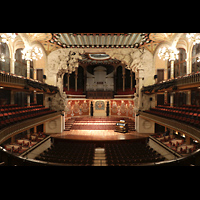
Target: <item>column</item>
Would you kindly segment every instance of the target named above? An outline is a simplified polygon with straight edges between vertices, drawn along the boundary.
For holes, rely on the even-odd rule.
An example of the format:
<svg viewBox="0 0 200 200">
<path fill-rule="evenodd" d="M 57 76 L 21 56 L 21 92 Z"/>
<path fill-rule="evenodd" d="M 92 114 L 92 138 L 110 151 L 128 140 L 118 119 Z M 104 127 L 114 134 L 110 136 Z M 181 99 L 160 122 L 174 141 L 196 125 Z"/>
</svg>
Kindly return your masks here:
<svg viewBox="0 0 200 200">
<path fill-rule="evenodd" d="M 87 66 L 84 66 L 84 93 L 86 93 L 86 89 L 87 75 L 87 70 L 86 72 Z"/>
<path fill-rule="evenodd" d="M 114 94 L 116 94 L 117 90 L 117 86 L 116 88 L 117 82 L 117 76 L 116 78 L 117 74 L 116 72 L 117 70 L 117 66 L 115 66 L 114 73 Z"/>
<path fill-rule="evenodd" d="M 30 94 L 27 94 L 27 106 L 30 106 Z"/>
<path fill-rule="evenodd" d="M 33 72 L 33 79 L 36 80 L 37 78 L 37 71 L 34 67 Z"/>
<path fill-rule="evenodd" d="M 10 73 L 16 74 L 15 73 L 15 63 L 14 54 L 10 59 Z"/>
<path fill-rule="evenodd" d="M 122 67 L 122 71 L 123 85 L 123 93 L 125 90 L 125 66 Z"/>
<path fill-rule="evenodd" d="M 186 73 L 189 74 L 192 72 L 192 64 L 191 60 L 190 53 L 187 52 L 186 56 L 187 54 L 186 65 Z"/>
<path fill-rule="evenodd" d="M 37 101 L 36 90 L 34 90 L 34 104 L 37 104 Z"/>
<path fill-rule="evenodd" d="M 189 105 L 191 105 L 191 90 L 187 92 L 186 100 L 186 104 Z"/>
<path fill-rule="evenodd" d="M 174 77 L 174 60 L 171 60 L 171 74 L 170 78 L 173 79 Z"/>
<path fill-rule="evenodd" d="M 77 86 L 78 72 L 78 68 L 76 68 L 75 71 L 75 90 L 77 93 Z"/>
<path fill-rule="evenodd" d="M 130 75 L 131 79 L 130 84 L 131 92 L 133 89 L 133 77 L 132 70 L 130 70 Z"/>
<path fill-rule="evenodd" d="M 37 133 L 37 126 L 34 126 L 34 133 Z"/>
<path fill-rule="evenodd" d="M 30 60 L 27 60 L 27 78 L 30 78 Z"/>
<path fill-rule="evenodd" d="M 187 145 L 190 145 L 190 137 L 186 135 L 185 136 L 185 140 Z"/>
<path fill-rule="evenodd" d="M 11 93 L 10 104 L 14 104 L 15 102 L 14 98 L 15 94 L 15 91 L 11 90 Z"/>
<path fill-rule="evenodd" d="M 174 104 L 174 93 L 170 93 L 170 106 L 173 106 Z"/>
<path fill-rule="evenodd" d="M 67 88 L 68 86 L 68 92 L 69 90 L 69 80 L 70 74 L 68 72 L 67 76 L 67 80 L 68 84 Z"/>
</svg>

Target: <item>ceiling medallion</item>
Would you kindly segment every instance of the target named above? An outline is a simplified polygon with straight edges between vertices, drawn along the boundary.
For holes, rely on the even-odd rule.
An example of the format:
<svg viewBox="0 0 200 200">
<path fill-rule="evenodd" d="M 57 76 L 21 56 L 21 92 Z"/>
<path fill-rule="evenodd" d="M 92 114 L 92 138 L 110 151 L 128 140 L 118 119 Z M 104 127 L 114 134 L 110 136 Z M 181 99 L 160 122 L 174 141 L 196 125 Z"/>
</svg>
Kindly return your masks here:
<svg viewBox="0 0 200 200">
<path fill-rule="evenodd" d="M 89 58 L 95 60 L 106 60 L 110 58 L 110 56 L 106 54 L 88 54 Z"/>
</svg>

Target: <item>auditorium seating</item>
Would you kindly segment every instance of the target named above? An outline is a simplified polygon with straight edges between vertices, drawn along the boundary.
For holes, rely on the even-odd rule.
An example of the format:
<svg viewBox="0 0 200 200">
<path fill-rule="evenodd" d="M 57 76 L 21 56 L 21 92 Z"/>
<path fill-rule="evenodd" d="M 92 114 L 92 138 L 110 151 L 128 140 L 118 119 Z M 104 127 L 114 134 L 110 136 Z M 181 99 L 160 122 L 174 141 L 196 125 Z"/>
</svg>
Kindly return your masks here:
<svg viewBox="0 0 200 200">
<path fill-rule="evenodd" d="M 43 132 L 40 132 L 36 133 L 30 133 L 29 135 L 25 134 L 27 135 L 22 134 L 22 133 L 17 136 L 16 137 L 14 141 L 9 143 L 6 141 L 3 145 L 4 148 L 9 152 L 13 154 L 18 156 L 36 144 L 45 138 L 46 138 L 47 135 Z"/>
<path fill-rule="evenodd" d="M 77 166 L 91 166 L 93 163 L 94 152 L 95 144 L 93 143 L 88 143 L 72 142 L 74 143 L 66 142 L 58 142 L 53 145 L 45 151 L 35 158 L 35 159 L 43 161 L 57 163 L 62 163 Z"/>
<path fill-rule="evenodd" d="M 163 161 L 165 158 L 148 146 L 145 141 L 141 142 L 118 142 L 111 141 L 113 142 L 104 142 L 100 144 L 101 148 L 105 148 L 105 161 L 108 166 L 126 166 L 139 165 L 145 163 L 149 163 Z M 73 141 L 72 143 L 68 142 L 57 142 L 53 144 L 53 145 L 38 156 L 35 159 L 52 163 L 59 163 L 77 166 L 93 166 L 94 163 L 95 149 L 99 144 L 96 142 L 85 142 Z"/>
<path fill-rule="evenodd" d="M 0 129 L 2 129 L 3 128 L 24 120 L 29 119 L 56 112 L 57 111 L 50 110 L 49 108 L 45 108 L 45 107 L 41 105 L 23 106 L 25 107 L 18 106 L 15 104 L 11 105 L 0 106 Z"/>
<path fill-rule="evenodd" d="M 149 110 L 143 111 L 145 112 L 163 117 L 168 118 L 179 121 L 179 122 L 188 124 L 189 125 L 194 126 L 198 128 L 200 128 L 200 106 L 192 105 L 187 105 L 176 107 L 170 106 L 158 105 L 158 106 Z"/>
<path fill-rule="evenodd" d="M 145 163 L 149 163 L 163 161 L 165 158 L 151 148 L 147 145 L 139 142 L 130 143 L 126 142 L 122 143 L 110 144 L 105 144 L 105 152 L 107 160 L 107 165 L 110 166 L 128 166 L 140 164 Z"/>
<path fill-rule="evenodd" d="M 186 143 L 183 138 L 179 138 L 181 137 L 176 135 L 163 136 L 163 134 L 162 133 L 158 134 L 158 133 L 153 136 L 155 138 L 170 148 L 182 155 L 185 154 L 189 154 L 193 152 L 197 149 L 197 146 L 194 144 L 188 144 L 190 145 L 186 144 Z"/>
</svg>

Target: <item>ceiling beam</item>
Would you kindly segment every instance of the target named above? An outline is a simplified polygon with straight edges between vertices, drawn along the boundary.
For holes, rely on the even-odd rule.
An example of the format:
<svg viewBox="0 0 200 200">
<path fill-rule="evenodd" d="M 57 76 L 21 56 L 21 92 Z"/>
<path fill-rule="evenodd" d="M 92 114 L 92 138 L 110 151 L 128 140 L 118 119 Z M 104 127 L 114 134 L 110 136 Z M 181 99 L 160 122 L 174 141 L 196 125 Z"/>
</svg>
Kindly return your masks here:
<svg viewBox="0 0 200 200">
<path fill-rule="evenodd" d="M 118 47 L 122 37 L 124 36 L 122 35 L 121 34 L 118 38 L 118 43 L 117 41 L 116 47 Z"/>
<path fill-rule="evenodd" d="M 77 35 L 74 36 L 73 34 L 74 39 L 77 45 L 78 48 L 80 46 L 78 40 Z"/>
<path fill-rule="evenodd" d="M 78 35 L 78 38 L 81 46 L 84 48 L 84 44 L 83 37 L 82 35 Z"/>
<path fill-rule="evenodd" d="M 130 46 L 129 44 L 132 39 L 134 35 L 133 32 L 132 34 L 129 38 L 127 42 L 127 47 Z"/>
<path fill-rule="evenodd" d="M 66 34 L 72 46 L 73 46 L 73 42 L 70 36 L 70 34 L 66 33 L 68 34 Z"/>
<path fill-rule="evenodd" d="M 66 38 L 63 34 L 62 32 L 61 35 L 61 36 L 64 40 L 67 46 L 69 47 L 69 44 Z"/>
<path fill-rule="evenodd" d="M 136 40 L 137 40 L 140 35 L 141 34 L 137 34 L 133 41 L 131 45 L 132 47 L 134 45 Z"/>
<path fill-rule="evenodd" d="M 126 37 L 124 34 L 123 37 L 121 44 L 121 48 L 122 46 L 123 48 L 124 44 Z"/>
<path fill-rule="evenodd" d="M 107 38 L 107 45 L 105 46 L 109 47 L 110 37 L 110 35 L 108 35 Z"/>
<path fill-rule="evenodd" d="M 85 43 L 87 47 L 89 47 L 88 36 L 86 35 L 84 35 Z"/>
<path fill-rule="evenodd" d="M 100 39 L 99 35 L 96 35 L 96 39 L 97 47 L 99 47 L 99 37 Z"/>
</svg>

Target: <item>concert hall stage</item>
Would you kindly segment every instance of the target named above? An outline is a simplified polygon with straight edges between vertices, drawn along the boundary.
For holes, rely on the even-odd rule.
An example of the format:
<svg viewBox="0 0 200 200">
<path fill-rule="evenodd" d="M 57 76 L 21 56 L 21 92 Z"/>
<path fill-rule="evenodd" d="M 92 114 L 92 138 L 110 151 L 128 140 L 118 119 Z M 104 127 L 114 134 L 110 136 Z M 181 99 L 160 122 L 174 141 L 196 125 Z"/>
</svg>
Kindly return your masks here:
<svg viewBox="0 0 200 200">
<path fill-rule="evenodd" d="M 124 140 L 128 140 L 143 139 L 148 137 L 152 134 L 140 134 L 135 131 L 135 130 L 131 129 L 126 133 L 122 133 L 116 132 L 114 131 L 116 122 L 117 122 L 121 119 L 124 119 L 128 121 L 128 123 L 132 124 L 135 122 L 134 121 L 127 118 L 117 117 L 80 117 L 78 118 L 73 118 L 71 119 L 72 123 L 70 130 L 66 131 L 62 131 L 64 132 L 60 134 L 51 134 L 52 137 L 58 139 L 74 140 L 95 141 L 109 141 Z M 67 123 L 71 120 L 69 120 L 65 122 Z"/>
</svg>

